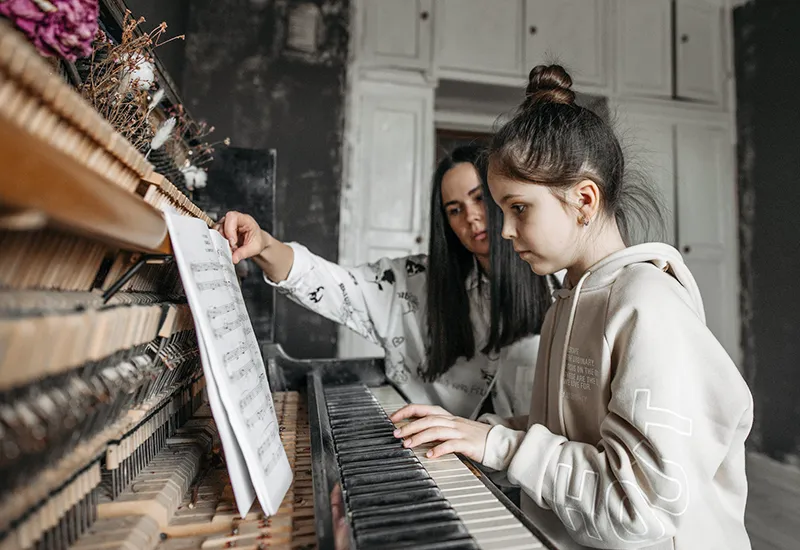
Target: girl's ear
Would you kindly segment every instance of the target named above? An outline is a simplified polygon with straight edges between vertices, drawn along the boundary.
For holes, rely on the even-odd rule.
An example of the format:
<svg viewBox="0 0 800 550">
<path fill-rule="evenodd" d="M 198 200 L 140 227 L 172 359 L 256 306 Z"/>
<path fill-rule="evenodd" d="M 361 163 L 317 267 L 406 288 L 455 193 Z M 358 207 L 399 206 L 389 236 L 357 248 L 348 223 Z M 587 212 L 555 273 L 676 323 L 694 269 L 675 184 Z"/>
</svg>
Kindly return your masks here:
<svg viewBox="0 0 800 550">
<path fill-rule="evenodd" d="M 596 217 L 599 212 L 600 204 L 600 189 L 594 181 L 586 179 L 574 186 L 572 192 L 579 211 L 578 223 L 586 226 Z"/>
</svg>

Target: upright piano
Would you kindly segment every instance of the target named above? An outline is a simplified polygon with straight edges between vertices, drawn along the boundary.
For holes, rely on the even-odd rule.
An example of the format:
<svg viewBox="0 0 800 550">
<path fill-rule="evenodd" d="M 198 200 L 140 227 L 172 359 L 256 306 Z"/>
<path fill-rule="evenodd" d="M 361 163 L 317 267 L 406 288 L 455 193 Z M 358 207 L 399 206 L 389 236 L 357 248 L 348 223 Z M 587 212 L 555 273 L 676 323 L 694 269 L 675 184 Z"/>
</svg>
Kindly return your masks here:
<svg viewBox="0 0 800 550">
<path fill-rule="evenodd" d="M 211 219 L 165 179 L 45 64 L 28 43 L 6 25 L 0 24 L 0 355 L 0 550 L 23 549 L 59 550 L 269 548 L 367 549 L 371 548 L 512 549 L 555 547 L 470 461 L 453 455 L 428 461 L 423 449 L 407 450 L 392 435 L 393 427 L 387 416 L 407 402 L 385 378 L 380 360 L 298 360 L 288 357 L 275 342 L 265 341 L 262 350 L 281 428 L 281 436 L 295 479 L 277 514 L 267 518 L 256 505 L 244 519 L 238 515 L 212 415 L 206 400 L 193 321 L 183 292 L 160 209 L 168 206 L 211 223 Z"/>
</svg>

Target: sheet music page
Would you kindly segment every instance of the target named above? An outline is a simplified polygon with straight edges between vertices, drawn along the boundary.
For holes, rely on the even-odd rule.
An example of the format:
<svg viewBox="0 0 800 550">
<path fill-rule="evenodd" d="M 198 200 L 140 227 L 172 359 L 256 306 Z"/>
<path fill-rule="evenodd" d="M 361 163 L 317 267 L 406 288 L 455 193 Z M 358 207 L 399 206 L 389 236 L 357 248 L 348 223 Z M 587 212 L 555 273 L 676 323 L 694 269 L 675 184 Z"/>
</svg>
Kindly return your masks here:
<svg viewBox="0 0 800 550">
<path fill-rule="evenodd" d="M 203 364 L 208 386 L 215 385 L 209 392 L 210 403 L 215 420 L 220 429 L 220 435 L 232 483 L 238 477 L 239 492 L 233 487 L 240 515 L 245 516 L 252 504 L 252 493 L 242 481 L 246 471 L 264 512 L 269 515 L 275 514 L 292 481 L 292 472 L 279 436 L 279 428 L 261 354 L 235 273 L 227 241 L 217 232 L 209 229 L 202 220 L 165 212 L 174 252 L 185 290 L 195 320 L 199 345 L 206 350 Z M 215 389 L 218 399 L 211 399 Z M 232 429 L 225 435 L 228 426 Z"/>
</svg>

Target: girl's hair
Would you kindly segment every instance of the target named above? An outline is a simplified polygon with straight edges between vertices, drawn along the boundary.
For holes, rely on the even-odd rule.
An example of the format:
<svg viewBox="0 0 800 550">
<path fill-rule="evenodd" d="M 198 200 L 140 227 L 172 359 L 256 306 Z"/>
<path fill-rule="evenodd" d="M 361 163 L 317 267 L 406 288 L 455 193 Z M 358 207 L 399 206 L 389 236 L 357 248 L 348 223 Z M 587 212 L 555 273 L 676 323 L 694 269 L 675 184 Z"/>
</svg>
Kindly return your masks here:
<svg viewBox="0 0 800 550">
<path fill-rule="evenodd" d="M 531 70 L 525 98 L 513 117 L 494 135 L 489 148 L 491 170 L 507 178 L 545 185 L 560 193 L 585 180 L 591 180 L 599 187 L 601 195 L 600 206 L 605 214 L 615 219 L 625 242 L 629 245 L 634 233 L 663 235 L 664 224 L 661 212 L 661 201 L 658 192 L 642 177 L 635 183 L 630 180 L 638 175 L 626 169 L 623 151 L 611 127 L 593 112 L 576 104 L 570 75 L 559 65 L 538 65 Z"/>
<path fill-rule="evenodd" d="M 482 183 L 482 191 L 487 211 L 487 232 L 489 236 L 491 261 L 490 287 L 491 303 L 491 323 L 488 343 L 481 351 L 485 353 L 496 352 L 526 336 L 539 333 L 545 312 L 550 303 L 550 292 L 544 279 L 534 274 L 526 264 L 514 253 L 511 243 L 501 238 L 502 215 L 490 196 L 486 182 L 487 165 L 485 151 L 477 145 L 457 147 L 439 163 L 433 177 L 431 194 L 430 227 L 427 292 L 427 327 L 430 340 L 424 379 L 433 381 L 449 370 L 460 357 L 470 359 L 475 356 L 476 346 L 470 314 L 470 305 L 465 282 L 472 269 L 479 269 L 473 254 L 462 244 L 450 226 L 442 199 L 442 184 L 445 174 L 459 163 L 470 163 L 476 168 Z"/>
</svg>

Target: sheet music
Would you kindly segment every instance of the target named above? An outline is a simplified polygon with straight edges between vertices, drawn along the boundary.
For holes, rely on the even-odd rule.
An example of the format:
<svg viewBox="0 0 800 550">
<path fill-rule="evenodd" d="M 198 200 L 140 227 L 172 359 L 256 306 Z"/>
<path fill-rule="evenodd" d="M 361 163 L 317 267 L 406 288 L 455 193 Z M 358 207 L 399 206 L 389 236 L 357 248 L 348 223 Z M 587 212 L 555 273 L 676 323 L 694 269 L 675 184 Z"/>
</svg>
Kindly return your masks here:
<svg viewBox="0 0 800 550">
<path fill-rule="evenodd" d="M 279 436 L 279 428 L 261 354 L 235 273 L 228 243 L 218 232 L 208 229 L 204 221 L 167 212 L 166 217 L 174 252 L 185 290 L 195 321 L 212 412 L 218 427 L 240 515 L 244 517 L 251 507 L 254 492 L 266 514 L 272 515 L 276 512 L 292 481 L 292 473 Z"/>
</svg>

